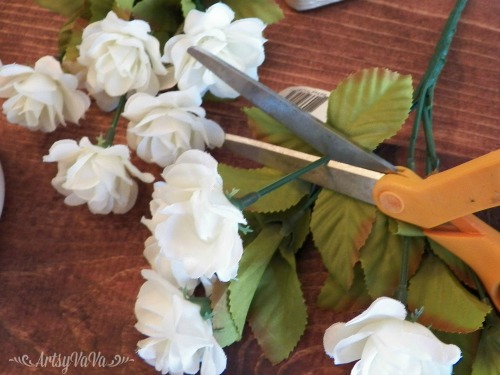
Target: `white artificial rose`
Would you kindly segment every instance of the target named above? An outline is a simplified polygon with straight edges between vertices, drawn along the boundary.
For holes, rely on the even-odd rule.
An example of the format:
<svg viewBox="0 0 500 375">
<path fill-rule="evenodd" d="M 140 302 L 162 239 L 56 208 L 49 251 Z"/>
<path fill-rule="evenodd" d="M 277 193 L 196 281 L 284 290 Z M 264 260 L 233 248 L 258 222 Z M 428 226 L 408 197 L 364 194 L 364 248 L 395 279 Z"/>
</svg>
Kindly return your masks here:
<svg viewBox="0 0 500 375">
<path fill-rule="evenodd" d="M 145 182 L 153 182 L 153 175 L 146 173 L 141 173 L 131 162 L 128 148 L 123 145 L 116 145 L 106 148 L 91 144 L 87 137 L 83 137 L 78 144 L 75 140 L 62 140 L 55 142 L 49 150 L 49 154 L 43 157 L 43 162 L 58 162 L 58 172 L 52 183 L 58 192 L 66 196 L 65 203 L 69 205 L 76 205 L 87 204 L 91 212 L 99 214 L 116 213 L 124 213 L 131 209 L 136 200 L 138 188 L 136 182 L 130 175 L 138 178 Z"/>
<path fill-rule="evenodd" d="M 200 306 L 185 299 L 182 292 L 168 281 L 152 270 L 144 270 L 142 274 L 146 280 L 139 292 L 135 307 L 135 314 L 137 318 L 136 329 L 143 334 L 150 337 L 138 342 L 138 355 L 163 374 L 194 374 L 200 371 L 200 375 L 217 375 L 223 372 L 226 367 L 226 357 L 224 352 L 213 336 L 211 321 L 203 319 L 200 313 Z"/>
<path fill-rule="evenodd" d="M 234 98 L 240 95 L 212 73 L 190 55 L 187 51 L 189 47 L 196 46 L 202 47 L 240 70 L 255 79 L 258 79 L 257 68 L 264 62 L 264 44 L 266 40 L 263 36 L 265 25 L 259 18 L 248 18 L 237 20 L 233 22 L 235 15 L 231 8 L 223 3 L 216 3 L 203 12 L 196 10 L 190 11 L 186 17 L 184 27 L 184 34 L 177 35 L 168 40 L 165 46 L 162 61 L 173 64 L 175 74 L 175 78 L 180 89 L 195 87 L 202 95 L 208 90 L 215 96 L 223 98 Z"/>
<path fill-rule="evenodd" d="M 156 183 L 151 204 L 152 219 L 144 221 L 157 240 L 162 255 L 182 266 L 185 272 L 192 278 L 211 278 L 216 275 L 221 281 L 228 281 L 236 276 L 239 261 L 243 251 L 242 241 L 239 235 L 239 224 L 246 223 L 241 211 L 234 206 L 223 193 L 222 177 L 217 173 L 217 161 L 207 153 L 197 150 L 188 150 L 179 157 L 174 164 L 166 168 L 162 175 L 167 183 Z"/>
<path fill-rule="evenodd" d="M 165 92 L 156 97 L 143 93 L 136 93 L 128 99 L 122 115 L 129 120 L 127 132 L 127 138 L 129 146 L 134 149 L 139 157 L 147 162 L 159 164 L 162 168 L 173 163 L 181 153 L 190 149 L 204 150 L 206 148 L 220 147 L 224 141 L 224 133 L 221 127 L 215 122 L 205 118 L 205 110 L 201 107 L 202 99 L 197 91 L 192 88 L 187 90 Z"/>
<path fill-rule="evenodd" d="M 24 126 L 31 130 L 40 130 L 44 132 L 53 132 L 59 124 L 66 124 L 66 121 L 76 123 L 81 119 L 90 105 L 90 100 L 86 94 L 77 89 L 78 79 L 73 75 L 64 73 L 58 61 L 49 55 L 39 59 L 33 68 L 17 64 L 11 64 L 0 66 L 0 97 L 9 99 L 3 103 L 3 111 L 9 122 Z"/>
<path fill-rule="evenodd" d="M 406 321 L 406 310 L 402 302 L 386 297 L 381 297 L 374 301 L 367 310 L 347 323 L 336 323 L 327 329 L 324 336 L 324 347 L 327 354 L 334 359 L 336 365 L 359 360 L 350 373 L 354 375 L 447 375 L 452 373 L 452 367 L 461 357 L 460 349 L 454 345 L 442 343 L 429 329 L 417 323 Z"/>
<path fill-rule="evenodd" d="M 167 77 L 167 72 L 161 61 L 159 41 L 152 36 L 150 27 L 145 21 L 139 20 L 126 21 L 118 18 L 114 12 L 110 11 L 104 19 L 90 24 L 83 31 L 82 40 L 79 51 L 78 63 L 87 68 L 86 80 L 88 89 L 91 94 L 101 101 L 108 96 L 112 98 L 118 97 L 131 92 L 145 92 L 155 95 L 160 90 L 161 84 L 160 77 Z M 109 110 L 114 102 L 112 101 L 102 106 Z"/>
</svg>

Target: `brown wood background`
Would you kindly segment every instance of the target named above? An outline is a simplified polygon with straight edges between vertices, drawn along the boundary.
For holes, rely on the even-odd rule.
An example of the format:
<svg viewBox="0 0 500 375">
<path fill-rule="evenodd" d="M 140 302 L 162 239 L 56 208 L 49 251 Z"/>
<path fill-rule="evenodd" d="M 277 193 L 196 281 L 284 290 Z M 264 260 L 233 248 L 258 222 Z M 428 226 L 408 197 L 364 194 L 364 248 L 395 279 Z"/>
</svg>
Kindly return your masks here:
<svg viewBox="0 0 500 375">
<path fill-rule="evenodd" d="M 67 138 L 96 137 L 111 121 L 94 109 L 79 126 L 70 125 L 51 134 L 34 133 L 0 120 L 0 159 L 6 176 L 6 197 L 4 211 L 0 221 L 0 374 L 60 374 L 62 369 L 50 367 L 29 369 L 8 360 L 26 354 L 35 362 L 42 353 L 68 355 L 74 352 L 99 352 L 108 358 L 118 354 L 131 357 L 134 361 L 113 369 L 70 367 L 69 374 L 155 374 L 155 370 L 135 355 L 136 342 L 143 337 L 134 329 L 133 302 L 142 283 L 139 270 L 148 266 L 141 253 L 148 231 L 138 220 L 149 213 L 148 205 L 152 188 L 142 184 L 136 207 L 126 215 L 95 216 L 85 206 L 73 208 L 64 205 L 63 198 L 49 184 L 57 170 L 55 164 L 43 164 L 41 160 L 55 140 Z M 423 73 L 454 0 L 433 1 L 350 0 L 305 13 L 296 13 L 279 0 L 286 15 L 284 20 L 267 28 L 266 61 L 260 70 L 261 81 L 277 91 L 291 85 L 306 85 L 330 90 L 348 74 L 363 68 L 379 66 L 413 75 L 416 84 Z M 499 148 L 500 94 L 500 2 L 496 0 L 471 0 L 465 10 L 436 91 L 435 116 L 435 136 L 444 169 Z M 314 302 L 326 274 L 313 247 L 310 243 L 299 255 L 299 269 L 309 309 L 309 326 L 301 342 L 286 362 L 274 367 L 263 357 L 256 341 L 248 330 L 243 341 L 226 349 L 229 359 L 226 374 L 347 374 L 350 366 L 334 367 L 322 350 L 322 337 L 325 329 L 334 322 L 349 319 L 316 308 Z M 17 63 L 32 65 L 41 55 L 56 54 L 57 34 L 63 19 L 42 9 L 27 0 L 0 2 L 0 58 L 4 64 Z M 207 105 L 208 115 L 229 131 L 247 135 L 246 121 L 239 108 L 248 103 L 238 100 L 230 103 L 214 103 Z M 404 164 L 409 130 L 408 125 L 396 138 L 382 148 L 384 156 Z M 491 210 L 482 215 L 498 229 L 498 211 Z M 139 168 L 158 174 L 160 170 L 137 161 Z M 224 162 L 239 162 L 225 154 L 214 152 Z M 120 131 L 116 141 L 124 143 L 124 132 Z"/>
</svg>

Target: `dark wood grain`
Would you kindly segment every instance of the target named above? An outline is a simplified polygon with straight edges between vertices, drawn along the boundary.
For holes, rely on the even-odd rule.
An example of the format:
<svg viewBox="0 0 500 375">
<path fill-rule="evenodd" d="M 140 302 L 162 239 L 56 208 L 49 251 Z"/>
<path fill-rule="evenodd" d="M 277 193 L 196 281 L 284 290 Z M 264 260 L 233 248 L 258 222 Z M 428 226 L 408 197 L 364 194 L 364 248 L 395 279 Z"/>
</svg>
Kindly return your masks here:
<svg viewBox="0 0 500 375">
<path fill-rule="evenodd" d="M 56 171 L 55 165 L 42 163 L 42 158 L 55 140 L 67 138 L 94 137 L 103 131 L 111 119 L 93 109 L 79 126 L 69 125 L 51 134 L 34 133 L 0 120 L 0 158 L 6 177 L 6 200 L 0 226 L 0 374 L 61 373 L 61 369 L 52 367 L 29 369 L 8 360 L 25 354 L 36 360 L 41 353 L 69 355 L 73 352 L 99 352 L 110 358 L 116 354 L 131 357 L 134 361 L 113 369 L 70 367 L 70 374 L 153 374 L 157 372 L 135 355 L 136 344 L 142 337 L 135 329 L 134 302 L 141 283 L 140 270 L 147 266 L 141 252 L 149 231 L 138 221 L 147 214 L 152 186 L 141 186 L 137 205 L 126 215 L 95 216 L 84 207 L 68 208 L 50 183 Z M 285 20 L 266 28 L 266 61 L 260 70 L 261 81 L 277 91 L 291 85 L 307 85 L 329 90 L 347 75 L 363 68 L 381 66 L 412 75 L 416 84 L 422 75 L 453 4 L 452 0 L 434 1 L 348 0 L 341 3 L 305 13 L 296 13 L 280 1 L 285 13 Z M 435 118 L 435 136 L 444 169 L 499 148 L 500 96 L 500 2 L 493 0 L 471 1 L 465 10 L 436 91 Z M 332 323 L 350 318 L 315 308 L 315 300 L 326 274 L 314 247 L 309 243 L 299 255 L 299 271 L 309 309 L 309 326 L 302 340 L 286 362 L 273 366 L 264 358 L 255 339 L 248 330 L 241 342 L 226 349 L 229 358 L 227 374 L 348 374 L 350 366 L 334 367 L 322 350 L 323 331 Z M 64 20 L 26 0 L 0 2 L 0 58 L 5 65 L 13 62 L 32 65 L 41 55 L 56 54 L 57 33 Z M 248 103 L 240 99 L 233 102 L 207 104 L 208 115 L 229 131 L 247 135 L 246 121 L 240 108 Z M 392 160 L 404 163 L 409 131 L 408 125 L 380 151 Z M 498 228 L 498 210 L 483 215 Z M 140 168 L 159 175 L 160 170 L 135 160 Z M 224 162 L 234 162 L 227 154 L 215 152 Z M 117 136 L 117 142 L 124 142 L 123 126 Z"/>
</svg>

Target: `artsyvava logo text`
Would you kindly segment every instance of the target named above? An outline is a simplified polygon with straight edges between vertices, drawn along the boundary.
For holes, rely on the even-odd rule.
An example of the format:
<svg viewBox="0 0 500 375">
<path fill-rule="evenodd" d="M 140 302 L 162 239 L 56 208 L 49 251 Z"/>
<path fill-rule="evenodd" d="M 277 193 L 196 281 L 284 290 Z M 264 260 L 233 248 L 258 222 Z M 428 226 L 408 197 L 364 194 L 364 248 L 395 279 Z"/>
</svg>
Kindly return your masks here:
<svg viewBox="0 0 500 375">
<path fill-rule="evenodd" d="M 116 367 L 134 361 L 134 359 L 117 354 L 111 357 L 106 357 L 100 352 L 93 352 L 87 353 L 75 351 L 67 355 L 57 353 L 49 354 L 42 352 L 37 359 L 30 358 L 27 354 L 8 359 L 10 361 L 27 367 L 38 368 L 46 368 L 50 367 L 55 368 L 60 368 L 62 374 L 66 374 L 70 367 L 78 368 L 105 367 Z"/>
</svg>

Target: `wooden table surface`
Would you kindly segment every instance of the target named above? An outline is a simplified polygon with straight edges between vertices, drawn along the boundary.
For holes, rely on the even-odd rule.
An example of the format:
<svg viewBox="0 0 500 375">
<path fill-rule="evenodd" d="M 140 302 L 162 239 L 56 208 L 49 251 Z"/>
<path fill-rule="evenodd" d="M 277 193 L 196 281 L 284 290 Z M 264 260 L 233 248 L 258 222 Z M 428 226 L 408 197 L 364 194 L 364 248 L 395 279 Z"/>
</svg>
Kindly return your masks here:
<svg viewBox="0 0 500 375">
<path fill-rule="evenodd" d="M 42 158 L 56 139 L 95 137 L 109 124 L 110 118 L 93 109 L 79 126 L 70 125 L 50 134 L 35 133 L 10 124 L 2 116 L 0 120 L 0 159 L 6 176 L 6 199 L 0 226 L 0 374 L 22 374 L 27 373 L 60 374 L 62 369 L 50 366 L 30 369 L 8 360 L 25 354 L 35 362 L 42 354 L 100 353 L 108 358 L 118 354 L 134 360 L 113 369 L 94 367 L 70 367 L 68 374 L 156 374 L 155 370 L 135 355 L 136 343 L 143 338 L 135 329 L 134 302 L 142 281 L 139 270 L 148 267 L 141 251 L 149 232 L 139 221 L 142 216 L 148 216 L 151 186 L 141 185 L 137 205 L 126 215 L 99 216 L 91 214 L 85 206 L 68 207 L 49 183 L 57 171 L 54 164 L 42 164 Z M 279 1 L 285 13 L 284 20 L 265 29 L 267 59 L 260 70 L 261 81 L 277 91 L 291 85 L 305 85 L 329 90 L 348 74 L 363 68 L 379 66 L 413 75 L 415 84 L 423 74 L 454 0 L 393 1 L 389 0 L 347 0 L 341 3 L 304 13 L 295 12 Z M 469 0 L 436 91 L 435 112 L 435 136 L 444 169 L 499 148 L 500 98 L 500 2 L 496 0 Z M 248 330 L 242 341 L 226 349 L 229 361 L 225 374 L 347 374 L 350 366 L 335 367 L 323 352 L 322 337 L 325 329 L 333 322 L 350 318 L 315 308 L 315 300 L 326 274 L 316 251 L 310 243 L 299 255 L 299 271 L 309 309 L 309 326 L 301 342 L 288 360 L 274 368 L 263 356 L 254 338 Z M 32 65 L 41 55 L 56 54 L 57 33 L 64 20 L 27 0 L 0 2 L 0 58 L 4 64 L 17 63 Z M 246 104 L 242 99 L 227 103 L 207 104 L 208 116 L 229 131 L 247 135 L 246 120 L 239 108 Z M 410 123 L 382 150 L 385 156 L 404 164 Z M 483 215 L 498 229 L 498 211 L 492 210 Z M 138 166 L 159 176 L 160 169 L 137 161 Z M 117 142 L 125 142 L 123 125 L 117 136 Z M 230 157 L 216 153 L 224 163 L 232 163 Z"/>
</svg>

